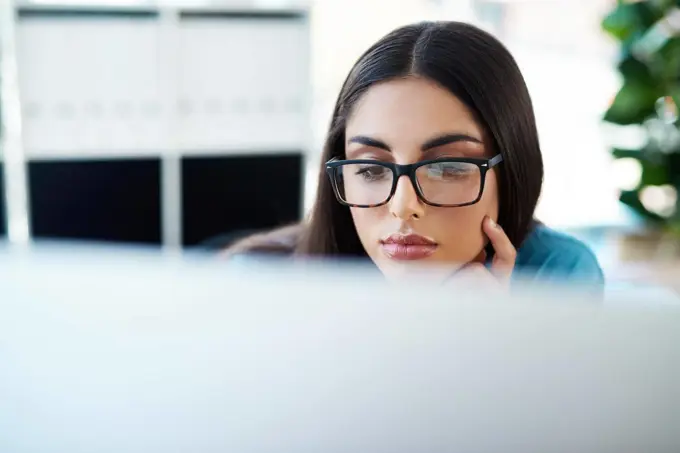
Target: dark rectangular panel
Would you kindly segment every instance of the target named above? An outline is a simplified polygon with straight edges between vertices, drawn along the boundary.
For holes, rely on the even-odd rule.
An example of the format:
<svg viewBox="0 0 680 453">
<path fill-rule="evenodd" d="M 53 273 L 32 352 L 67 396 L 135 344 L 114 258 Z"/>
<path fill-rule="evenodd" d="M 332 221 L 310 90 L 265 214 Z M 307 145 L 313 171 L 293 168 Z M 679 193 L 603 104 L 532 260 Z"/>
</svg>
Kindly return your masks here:
<svg viewBox="0 0 680 453">
<path fill-rule="evenodd" d="M 253 156 L 205 157 L 185 157 L 182 162 L 182 187 L 183 239 L 184 245 L 191 246 L 199 244 L 218 244 L 221 237 L 227 242 L 243 232 L 264 230 L 299 220 L 301 209 L 303 185 L 303 159 L 301 154 L 278 154 L 269 156 L 259 155 Z"/>
<path fill-rule="evenodd" d="M 31 19 L 154 19 L 158 18 L 158 11 L 149 9 L 98 7 L 75 7 L 37 6 L 29 7 L 26 6 L 17 8 L 17 17 L 22 20 Z"/>
<path fill-rule="evenodd" d="M 205 19 L 214 20 L 218 19 L 229 20 L 237 20 L 241 21 L 246 20 L 287 20 L 285 21 L 305 19 L 306 15 L 302 11 L 284 10 L 254 10 L 193 10 L 188 10 L 180 12 L 180 18 L 183 20 L 190 20 Z"/>
<path fill-rule="evenodd" d="M 4 167 L 2 163 L 0 163 L 0 237 L 4 237 L 7 233 L 6 214 L 5 206 L 6 200 L 5 202 L 4 171 Z"/>
<path fill-rule="evenodd" d="M 56 238 L 150 244 L 161 244 L 161 232 L 160 159 L 141 159 L 39 161 L 29 163 L 30 210 L 33 236 L 37 238 Z"/>
</svg>

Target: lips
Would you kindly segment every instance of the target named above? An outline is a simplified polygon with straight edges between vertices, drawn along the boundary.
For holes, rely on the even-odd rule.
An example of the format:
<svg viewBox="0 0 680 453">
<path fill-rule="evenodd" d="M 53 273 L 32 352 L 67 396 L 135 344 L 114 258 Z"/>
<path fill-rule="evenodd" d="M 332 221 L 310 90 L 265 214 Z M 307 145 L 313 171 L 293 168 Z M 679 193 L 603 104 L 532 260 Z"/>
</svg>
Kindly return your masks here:
<svg viewBox="0 0 680 453">
<path fill-rule="evenodd" d="M 438 246 L 436 242 L 423 236 L 415 234 L 407 235 L 393 235 L 381 241 L 381 247 L 384 253 L 390 258 L 396 260 L 418 260 L 426 258 L 434 253 Z"/>
</svg>

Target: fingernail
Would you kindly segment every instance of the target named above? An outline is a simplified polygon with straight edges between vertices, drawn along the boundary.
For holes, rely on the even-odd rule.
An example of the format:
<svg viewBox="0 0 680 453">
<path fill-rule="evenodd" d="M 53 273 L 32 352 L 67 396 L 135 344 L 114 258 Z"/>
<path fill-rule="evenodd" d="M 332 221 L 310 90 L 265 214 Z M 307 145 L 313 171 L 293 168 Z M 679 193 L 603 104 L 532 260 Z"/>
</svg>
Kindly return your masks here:
<svg viewBox="0 0 680 453">
<path fill-rule="evenodd" d="M 488 220 L 491 227 L 496 228 L 498 227 L 498 225 L 493 219 L 489 217 Z"/>
</svg>

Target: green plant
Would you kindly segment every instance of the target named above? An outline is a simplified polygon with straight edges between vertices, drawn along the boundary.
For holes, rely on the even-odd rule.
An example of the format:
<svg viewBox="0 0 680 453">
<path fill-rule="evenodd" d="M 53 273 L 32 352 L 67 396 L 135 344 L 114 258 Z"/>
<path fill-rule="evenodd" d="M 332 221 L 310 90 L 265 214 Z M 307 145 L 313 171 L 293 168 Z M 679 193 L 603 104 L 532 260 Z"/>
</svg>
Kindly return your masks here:
<svg viewBox="0 0 680 453">
<path fill-rule="evenodd" d="M 621 126 L 641 126 L 647 135 L 646 144 L 640 149 L 612 149 L 613 156 L 617 159 L 633 159 L 639 163 L 641 170 L 640 184 L 631 190 L 622 190 L 619 199 L 649 221 L 680 234 L 680 144 L 680 123 L 678 111 L 680 104 L 680 0 L 656 0 L 628 1 L 618 0 L 614 9 L 602 22 L 603 29 L 620 43 L 620 58 L 618 69 L 624 82 L 604 116 L 604 121 Z"/>
</svg>

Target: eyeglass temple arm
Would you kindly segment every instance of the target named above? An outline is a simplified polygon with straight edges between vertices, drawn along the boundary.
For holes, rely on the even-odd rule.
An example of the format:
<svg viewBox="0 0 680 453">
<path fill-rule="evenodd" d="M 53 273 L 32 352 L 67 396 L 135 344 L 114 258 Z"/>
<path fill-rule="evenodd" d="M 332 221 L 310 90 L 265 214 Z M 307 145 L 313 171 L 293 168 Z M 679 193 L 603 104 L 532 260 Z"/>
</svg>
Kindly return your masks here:
<svg viewBox="0 0 680 453">
<path fill-rule="evenodd" d="M 491 158 L 488 162 L 488 168 L 492 168 L 498 164 L 503 161 L 503 157 L 501 154 L 497 154 L 495 157 Z"/>
</svg>

